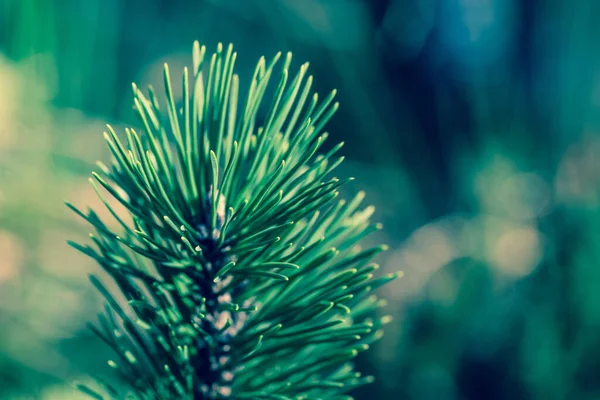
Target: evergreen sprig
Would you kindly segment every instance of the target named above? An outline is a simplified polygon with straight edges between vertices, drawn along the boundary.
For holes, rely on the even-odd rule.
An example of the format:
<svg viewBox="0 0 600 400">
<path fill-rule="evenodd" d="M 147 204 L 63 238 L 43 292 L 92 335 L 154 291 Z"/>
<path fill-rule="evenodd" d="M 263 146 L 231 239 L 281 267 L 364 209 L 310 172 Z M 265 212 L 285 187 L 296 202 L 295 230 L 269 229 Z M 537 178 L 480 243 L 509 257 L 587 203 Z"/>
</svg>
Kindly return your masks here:
<svg viewBox="0 0 600 400">
<path fill-rule="evenodd" d="M 369 260 L 386 246 L 362 249 L 356 243 L 381 226 L 368 222 L 374 207 L 359 209 L 364 196 L 361 192 L 349 203 L 337 199 L 339 187 L 348 181 L 328 176 L 344 160 L 336 155 L 341 143 L 323 155 L 319 151 L 328 135 L 322 129 L 338 108 L 334 91 L 322 100 L 311 92 L 312 76 L 307 76 L 308 64 L 303 64 L 295 75 L 290 74 L 291 53 L 283 57 L 282 67 L 276 67 L 282 55 L 258 62 L 245 100 L 239 97 L 239 77 L 233 73 L 237 53 L 220 45 L 211 57 L 196 41 L 193 48 L 193 68 L 183 70 L 181 105 L 175 102 L 168 66 L 163 69 L 167 104 L 161 103 L 151 87 L 146 95 L 133 84 L 134 105 L 144 130 L 127 129 L 123 142 L 110 126 L 105 137 L 113 157 L 110 167 L 100 163 L 90 182 L 120 227 L 117 234 L 90 209 L 85 213 L 67 204 L 96 229 L 90 236 L 94 246 L 69 243 L 95 260 L 112 276 L 130 307 L 123 307 L 95 277 L 91 280 L 108 302 L 93 331 L 116 352 L 116 359 L 108 361 L 128 387 L 123 390 L 105 382 L 104 390 L 110 398 L 161 399 L 351 399 L 343 393 L 373 380 L 354 371 L 351 360 L 382 335 L 381 327 L 389 318 L 376 318 L 373 311 L 383 303 L 370 292 L 396 276 L 372 278 L 377 266 Z M 256 120 L 269 83 L 275 80 L 277 85 L 264 121 Z M 107 193 L 131 215 L 125 219 L 103 193 Z M 105 398 L 99 392 L 80 384 L 79 388 L 95 398 Z"/>
</svg>

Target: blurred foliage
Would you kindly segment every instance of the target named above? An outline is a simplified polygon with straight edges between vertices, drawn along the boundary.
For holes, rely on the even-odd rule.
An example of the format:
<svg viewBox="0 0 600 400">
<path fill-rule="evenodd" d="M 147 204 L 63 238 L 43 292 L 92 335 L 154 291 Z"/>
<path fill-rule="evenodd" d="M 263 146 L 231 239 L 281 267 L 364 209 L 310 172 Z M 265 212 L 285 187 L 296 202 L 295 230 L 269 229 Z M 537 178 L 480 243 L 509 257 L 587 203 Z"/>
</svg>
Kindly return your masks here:
<svg viewBox="0 0 600 400">
<path fill-rule="evenodd" d="M 102 348 L 83 327 L 100 301 L 84 277 L 95 268 L 84 258 L 67 249 L 64 239 L 80 236 L 86 229 L 63 209 L 61 198 L 78 199 L 78 205 L 96 201 L 83 176 L 90 168 L 83 161 L 105 157 L 101 134 L 104 123 L 135 124 L 130 102 L 130 82 L 159 86 L 161 64 L 168 60 L 174 71 L 183 65 L 190 43 L 196 39 L 213 49 L 216 42 L 233 42 L 241 52 L 240 79 L 247 80 L 255 59 L 289 48 L 297 61 L 308 60 L 321 93 L 337 87 L 342 108 L 331 124 L 332 143 L 346 141 L 347 172 L 358 177 L 386 228 L 377 240 L 387 240 L 393 250 L 380 259 L 382 274 L 402 267 L 406 277 L 385 289 L 390 303 L 385 311 L 396 316 L 383 341 L 361 361 L 361 369 L 378 377 L 377 384 L 355 394 L 357 399 L 595 399 L 600 398 L 598 340 L 600 336 L 600 275 L 599 192 L 600 59 L 595 47 L 599 31 L 600 3 L 592 0 L 566 2 L 558 0 L 274 0 L 270 1 L 192 0 L 0 0 L 0 367 L 0 398 L 80 399 L 64 382 L 101 370 Z"/>
</svg>

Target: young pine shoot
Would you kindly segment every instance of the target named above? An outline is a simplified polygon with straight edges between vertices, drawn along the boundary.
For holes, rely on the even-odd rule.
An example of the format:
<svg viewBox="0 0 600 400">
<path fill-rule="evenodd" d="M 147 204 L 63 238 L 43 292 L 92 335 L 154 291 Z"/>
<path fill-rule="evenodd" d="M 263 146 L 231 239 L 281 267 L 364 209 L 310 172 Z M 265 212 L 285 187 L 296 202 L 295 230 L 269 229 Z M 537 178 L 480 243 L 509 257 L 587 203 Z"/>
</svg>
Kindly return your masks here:
<svg viewBox="0 0 600 400">
<path fill-rule="evenodd" d="M 241 92 L 234 66 L 237 56 L 230 46 L 210 55 L 196 42 L 193 47 L 193 67 L 182 71 L 182 100 L 176 102 L 168 66 L 163 67 L 166 101 L 158 98 L 151 87 L 146 95 L 134 85 L 134 104 L 142 130 L 126 129 L 122 139 L 109 127 L 105 137 L 113 157 L 110 165 L 99 164 L 90 181 L 119 227 L 116 232 L 92 210 L 85 212 L 67 204 L 96 229 L 90 236 L 94 246 L 69 243 L 97 261 L 115 282 L 126 302 L 116 300 L 95 276 L 90 279 L 106 299 L 106 309 L 91 328 L 115 353 L 108 362 L 122 382 L 121 386 L 99 380 L 101 391 L 79 384 L 79 389 L 96 399 L 273 399 L 352 399 L 346 393 L 373 380 L 354 370 L 352 360 L 382 335 L 382 327 L 390 318 L 377 318 L 375 311 L 382 303 L 371 292 L 396 276 L 372 278 L 377 266 L 369 261 L 386 246 L 361 249 L 357 242 L 381 226 L 368 222 L 374 208 L 361 209 L 362 192 L 349 202 L 337 199 L 339 187 L 349 181 L 330 177 L 343 158 L 336 155 L 342 143 L 325 153 L 319 151 L 328 136 L 322 129 L 338 108 L 333 92 L 323 99 L 311 92 L 312 76 L 307 76 L 308 63 L 295 72 L 290 71 L 291 54 L 259 60 L 247 91 Z M 275 94 L 266 99 L 268 89 Z"/>
</svg>

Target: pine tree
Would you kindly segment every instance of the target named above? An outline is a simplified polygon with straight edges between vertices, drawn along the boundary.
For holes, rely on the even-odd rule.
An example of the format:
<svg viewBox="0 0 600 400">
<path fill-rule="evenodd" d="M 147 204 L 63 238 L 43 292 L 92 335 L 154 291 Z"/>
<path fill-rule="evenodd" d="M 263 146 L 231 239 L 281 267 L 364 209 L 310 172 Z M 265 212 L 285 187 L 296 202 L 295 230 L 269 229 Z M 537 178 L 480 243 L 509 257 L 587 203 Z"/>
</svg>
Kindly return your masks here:
<svg viewBox="0 0 600 400">
<path fill-rule="evenodd" d="M 342 143 L 323 154 L 319 152 L 328 135 L 322 130 L 339 106 L 334 101 L 335 91 L 319 102 L 318 94 L 311 94 L 312 76 L 307 76 L 308 64 L 303 64 L 294 76 L 290 75 L 291 54 L 258 61 L 245 101 L 239 97 L 239 77 L 233 73 L 236 53 L 219 45 L 212 57 L 196 41 L 193 48 L 193 72 L 183 71 L 181 104 L 175 102 L 168 66 L 163 69 L 166 101 L 163 105 L 150 86 L 147 96 L 133 84 L 134 104 L 144 132 L 126 128 L 126 140 L 121 140 L 109 125 L 105 138 L 113 157 L 110 167 L 98 162 L 100 171 L 89 180 L 120 227 L 116 233 L 92 210 L 84 212 L 67 205 L 96 228 L 90 236 L 94 246 L 69 243 L 97 261 L 115 282 L 127 302 L 117 301 L 95 276 L 90 279 L 106 299 L 108 306 L 91 329 L 114 350 L 115 358 L 109 361 L 124 387 L 103 382 L 101 391 L 79 384 L 79 388 L 92 397 L 122 399 L 351 399 L 344 393 L 373 380 L 354 371 L 352 359 L 380 337 L 388 317 L 376 318 L 374 311 L 384 302 L 370 292 L 396 276 L 372 278 L 377 266 L 369 260 L 386 246 L 362 249 L 356 243 L 381 226 L 368 222 L 374 207 L 361 208 L 362 192 L 349 202 L 337 199 L 339 187 L 349 181 L 329 177 L 344 158 L 336 156 Z M 256 120 L 270 80 L 277 84 L 263 122 Z M 124 207 L 128 215 L 125 219 L 116 207 Z"/>
</svg>

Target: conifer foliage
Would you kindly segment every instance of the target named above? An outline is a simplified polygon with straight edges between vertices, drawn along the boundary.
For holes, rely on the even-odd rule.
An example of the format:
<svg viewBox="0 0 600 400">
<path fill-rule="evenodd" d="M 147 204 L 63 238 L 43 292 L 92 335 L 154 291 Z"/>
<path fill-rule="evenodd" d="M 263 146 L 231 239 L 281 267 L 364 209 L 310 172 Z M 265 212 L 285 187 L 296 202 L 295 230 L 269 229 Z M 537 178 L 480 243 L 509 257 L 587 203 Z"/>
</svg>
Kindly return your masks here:
<svg viewBox="0 0 600 400">
<path fill-rule="evenodd" d="M 328 135 L 322 129 L 338 108 L 333 92 L 323 99 L 311 92 L 312 77 L 307 75 L 308 64 L 303 64 L 295 74 L 290 72 L 291 54 L 259 59 L 248 90 L 241 97 L 238 76 L 233 72 L 236 56 L 231 45 L 210 55 L 196 42 L 193 47 L 193 67 L 183 71 L 181 103 L 175 101 L 168 65 L 164 69 L 165 101 L 158 98 L 151 87 L 146 95 L 134 85 L 134 106 L 144 130 L 126 129 L 122 139 L 109 127 L 105 137 L 113 157 L 110 165 L 99 164 L 90 181 L 114 219 L 116 224 L 107 224 L 93 210 L 81 211 L 67 204 L 95 228 L 90 245 L 70 244 L 96 260 L 115 282 L 122 293 L 112 295 L 94 276 L 90 279 L 106 299 L 107 306 L 91 329 L 115 351 L 110 361 L 123 386 L 100 382 L 102 390 L 78 384 L 81 390 L 98 399 L 350 399 L 347 392 L 372 380 L 353 370 L 352 359 L 381 336 L 386 317 L 376 318 L 374 310 L 383 304 L 371 292 L 396 276 L 372 277 L 377 266 L 369 260 L 386 246 L 361 249 L 357 242 L 381 226 L 369 222 L 373 207 L 361 208 L 362 192 L 349 202 L 337 199 L 339 187 L 349 181 L 329 177 L 344 158 L 336 156 L 342 144 L 320 151 Z M 119 225 L 117 232 L 108 226 Z"/>
</svg>

